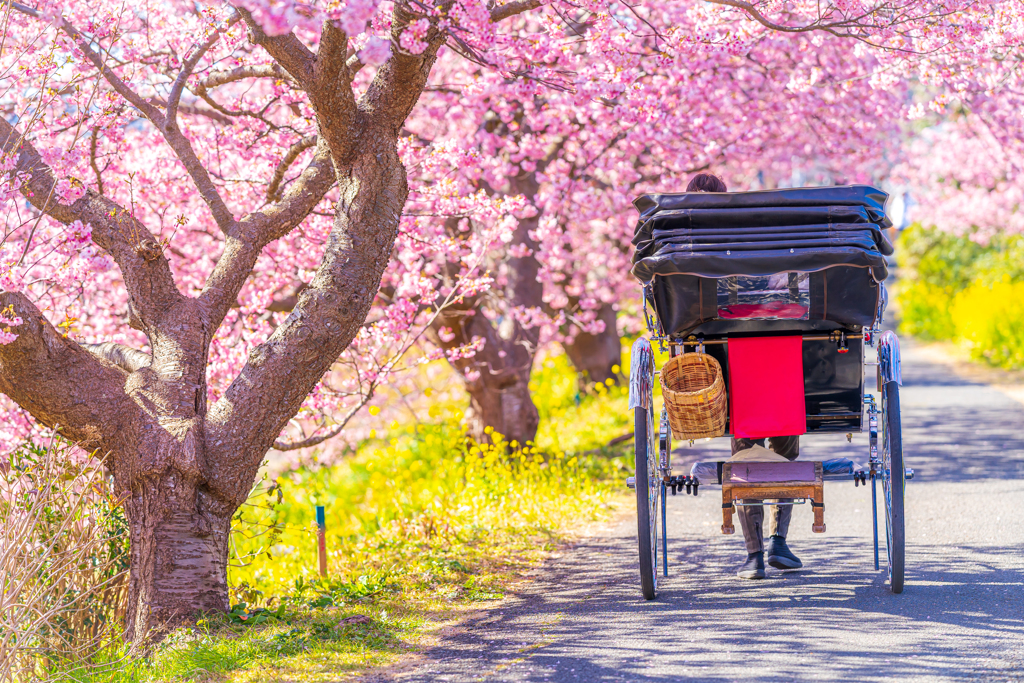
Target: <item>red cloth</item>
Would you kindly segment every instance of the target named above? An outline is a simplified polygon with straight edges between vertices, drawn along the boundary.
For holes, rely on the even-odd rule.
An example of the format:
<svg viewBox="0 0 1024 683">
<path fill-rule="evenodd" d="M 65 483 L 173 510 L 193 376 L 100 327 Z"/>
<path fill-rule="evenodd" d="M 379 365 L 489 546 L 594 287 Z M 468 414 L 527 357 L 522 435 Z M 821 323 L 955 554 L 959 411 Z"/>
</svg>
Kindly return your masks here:
<svg viewBox="0 0 1024 683">
<path fill-rule="evenodd" d="M 760 304 L 735 304 L 724 306 L 719 306 L 718 317 L 725 319 L 754 319 L 758 318 L 779 319 L 807 319 L 808 307 L 798 304 L 777 301 Z"/>
<path fill-rule="evenodd" d="M 731 430 L 734 436 L 742 438 L 758 438 L 806 434 L 806 413 L 802 355 L 802 336 L 780 337 L 730 338 L 728 342 L 729 380 Z"/>
</svg>

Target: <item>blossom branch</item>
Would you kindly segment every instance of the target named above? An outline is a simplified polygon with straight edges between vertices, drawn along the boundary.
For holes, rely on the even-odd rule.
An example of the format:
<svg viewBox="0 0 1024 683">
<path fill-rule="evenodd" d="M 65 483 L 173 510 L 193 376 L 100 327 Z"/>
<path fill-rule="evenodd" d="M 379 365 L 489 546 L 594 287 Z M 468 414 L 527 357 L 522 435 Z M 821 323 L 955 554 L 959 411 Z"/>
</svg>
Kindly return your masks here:
<svg viewBox="0 0 1024 683">
<path fill-rule="evenodd" d="M 35 147 L 13 126 L 0 116 L 0 148 L 4 156 L 18 155 L 14 171 L 26 175 L 20 189 L 22 193 L 37 210 L 64 224 L 80 221 L 91 226 L 93 241 L 109 253 L 121 269 L 130 297 L 129 301 L 144 322 L 153 322 L 161 313 L 184 299 L 176 287 L 168 263 L 155 237 L 130 212 L 111 200 L 90 189 L 71 204 L 61 204 L 57 197 L 56 180 L 49 166 L 44 163 Z"/>
<path fill-rule="evenodd" d="M 215 330 L 237 300 L 237 296 L 256 263 L 264 246 L 273 240 L 282 237 L 301 223 L 335 183 L 336 175 L 326 143 L 320 141 L 312 159 L 297 179 L 290 184 L 279 200 L 244 217 L 225 241 L 224 251 L 210 275 L 198 300 L 207 309 L 211 322 L 210 330 Z"/>
<path fill-rule="evenodd" d="M 348 411 L 341 421 L 332 429 L 325 433 L 307 438 L 298 442 L 293 442 L 275 441 L 273 445 L 274 450 L 285 452 L 301 449 L 318 445 L 340 434 L 351 420 L 373 397 L 373 391 L 371 388 L 363 397 L 358 404 Z"/>
<path fill-rule="evenodd" d="M 188 78 L 192 73 L 199 61 L 220 38 L 221 34 L 228 28 L 238 22 L 241 18 L 239 14 L 233 11 L 230 17 L 215 29 L 205 41 L 193 47 L 186 56 L 181 69 L 169 93 L 166 114 L 166 125 L 172 127 L 176 125 L 177 110 L 181 96 Z"/>
<path fill-rule="evenodd" d="M 359 104 L 360 109 L 373 112 L 376 123 L 395 136 L 411 112 L 424 88 L 440 47 L 444 44 L 448 34 L 440 30 L 432 21 L 425 37 L 426 47 L 419 55 L 393 49 L 385 63 L 379 68 L 375 78 L 361 98 Z M 400 44 L 400 36 L 419 15 L 410 10 L 406 1 L 395 5 L 391 33 L 392 46 Z"/>
<path fill-rule="evenodd" d="M 185 167 L 221 230 L 226 233 L 235 221 L 189 141 L 177 126 L 174 117 L 165 116 L 155 104 L 147 101 L 132 89 L 107 65 L 102 56 L 91 47 L 95 42 L 88 39 L 64 18 L 60 17 L 56 23 L 59 29 L 71 38 L 86 57 L 97 69 L 114 90 L 146 116 L 161 132 L 168 144 Z M 38 11 L 19 5 L 17 9 L 38 18 L 42 17 Z M 172 89 L 172 99 L 168 103 L 168 115 L 177 108 L 176 97 Z M 207 48 L 200 51 L 196 61 L 205 53 Z M 186 70 L 191 73 L 194 64 Z"/>
</svg>

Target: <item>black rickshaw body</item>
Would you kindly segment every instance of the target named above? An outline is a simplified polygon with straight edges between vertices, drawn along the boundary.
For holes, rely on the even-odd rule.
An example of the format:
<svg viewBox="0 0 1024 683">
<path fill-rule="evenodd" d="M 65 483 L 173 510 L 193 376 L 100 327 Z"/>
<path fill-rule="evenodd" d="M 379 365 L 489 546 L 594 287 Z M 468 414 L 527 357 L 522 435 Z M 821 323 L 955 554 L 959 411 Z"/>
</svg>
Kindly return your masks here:
<svg viewBox="0 0 1024 683">
<path fill-rule="evenodd" d="M 634 238 L 633 274 L 640 280 L 654 338 L 690 350 L 703 341 L 705 352 L 719 360 L 728 385 L 727 338 L 803 335 L 803 364 L 808 432 L 852 432 L 863 428 L 864 364 L 864 339 L 879 322 L 886 303 L 887 258 L 894 250 L 884 231 L 892 226 L 884 211 L 887 194 L 869 186 L 855 185 L 732 193 L 645 194 L 633 201 L 640 215 Z M 766 298 L 763 294 L 765 282 L 784 277 L 781 286 Z M 744 305 L 744 296 L 755 303 Z"/>
<path fill-rule="evenodd" d="M 659 573 L 668 578 L 667 493 L 697 496 L 702 489 L 721 487 L 724 535 L 735 533 L 732 517 L 738 506 L 810 504 L 815 533 L 826 533 L 824 482 L 871 486 L 875 570 L 880 566 L 879 504 L 885 509 L 885 546 L 889 588 L 895 594 L 903 591 L 905 550 L 904 489 L 914 470 L 904 467 L 899 395 L 901 379 L 898 339 L 893 331 L 880 329 L 886 302 L 887 257 L 894 251 L 884 232 L 893 226 L 885 214 L 886 193 L 866 185 L 729 193 L 647 194 L 633 202 L 641 216 L 635 232 L 632 273 L 642 284 L 644 312 L 650 336 L 635 340 L 631 353 L 629 402 L 634 428 L 635 475 L 626 482 L 636 493 L 640 584 L 644 599 L 656 599 Z M 693 461 L 687 474 L 673 471 L 673 436 L 691 446 L 704 438 L 730 435 L 734 418 L 737 432 L 753 435 L 828 432 L 867 432 L 868 458 L 862 465 L 847 458 L 781 463 L 753 452 L 753 460 Z M 674 384 L 670 394 L 663 391 L 661 410 L 655 409 L 655 355 L 651 342 L 668 347 L 673 358 L 662 370 Z M 877 358 L 876 386 L 865 392 L 865 345 L 873 345 Z M 679 384 L 682 366 L 694 367 L 695 385 Z M 718 360 L 719 370 L 700 351 Z M 731 376 L 730 356 L 738 374 Z"/>
</svg>

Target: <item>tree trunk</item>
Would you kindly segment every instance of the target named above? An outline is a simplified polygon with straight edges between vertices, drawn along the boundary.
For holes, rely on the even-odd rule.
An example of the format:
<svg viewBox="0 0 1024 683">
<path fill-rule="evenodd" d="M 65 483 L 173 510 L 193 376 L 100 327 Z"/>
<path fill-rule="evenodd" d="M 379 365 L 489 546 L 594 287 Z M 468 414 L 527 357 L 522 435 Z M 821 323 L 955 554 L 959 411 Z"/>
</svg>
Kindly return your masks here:
<svg viewBox="0 0 1024 683">
<path fill-rule="evenodd" d="M 476 296 L 441 312 L 430 331 L 433 341 L 446 350 L 463 347 L 474 340 L 483 341 L 483 346 L 473 357 L 455 359 L 451 364 L 463 377 L 470 402 L 466 415 L 466 425 L 470 436 L 479 442 L 493 441 L 487 433 L 488 426 L 508 440 L 523 444 L 534 439 L 539 423 L 539 414 L 530 396 L 529 381 L 536 349 L 536 339 L 522 330 L 517 324 L 493 325 L 483 314 Z"/>
<path fill-rule="evenodd" d="M 611 304 L 606 303 L 598 310 L 598 319 L 605 323 L 604 331 L 594 334 L 579 332 L 571 343 L 563 343 L 563 347 L 580 376 L 582 382 L 596 382 L 605 383 L 609 379 L 617 384 L 621 379 L 621 340 L 616 327 L 616 313 Z M 614 370 L 618 365 L 619 371 Z"/>
<path fill-rule="evenodd" d="M 470 433 L 479 440 L 487 439 L 485 428 L 489 426 L 504 437 L 506 441 L 523 445 L 535 438 L 539 423 L 539 414 L 532 400 L 528 384 L 529 380 L 528 373 L 516 373 L 501 375 L 482 375 L 479 381 L 466 383 L 470 397 L 470 405 L 467 413 L 466 420 Z"/>
<path fill-rule="evenodd" d="M 526 328 L 506 309 L 498 323 L 492 323 L 484 313 L 484 297 L 474 296 L 441 312 L 432 326 L 433 341 L 446 350 L 462 347 L 479 338 L 485 344 L 473 358 L 453 361 L 453 365 L 463 376 L 470 401 L 466 422 L 470 435 L 479 442 L 491 441 L 486 432 L 487 427 L 522 445 L 534 439 L 539 425 L 539 414 L 530 394 L 529 381 L 540 335 L 536 327 Z M 538 215 L 520 219 L 510 246 L 524 245 L 530 249 L 529 255 L 508 258 L 505 297 L 508 307 L 539 308 L 543 305 L 543 286 L 539 278 L 539 264 L 533 254 L 539 247 L 530 234 L 539 227 Z M 535 172 L 523 173 L 512 180 L 509 192 L 533 198 L 539 190 Z M 446 341 L 441 334 L 446 327 L 453 336 Z"/>
<path fill-rule="evenodd" d="M 201 612 L 222 612 L 229 609 L 226 572 L 232 511 L 228 511 L 174 471 L 148 481 L 143 481 L 125 507 L 130 530 L 130 552 L 129 606 L 126 634 L 130 639 L 158 637 L 168 630 L 191 621 Z"/>
</svg>

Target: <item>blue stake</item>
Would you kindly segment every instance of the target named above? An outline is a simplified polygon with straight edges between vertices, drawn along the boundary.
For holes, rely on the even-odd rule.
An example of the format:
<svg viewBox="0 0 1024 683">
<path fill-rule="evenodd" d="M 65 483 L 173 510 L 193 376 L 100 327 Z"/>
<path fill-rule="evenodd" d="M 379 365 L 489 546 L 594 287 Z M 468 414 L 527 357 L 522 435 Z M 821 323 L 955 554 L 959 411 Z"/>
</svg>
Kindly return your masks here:
<svg viewBox="0 0 1024 683">
<path fill-rule="evenodd" d="M 318 505 L 316 508 L 316 517 L 318 529 L 318 548 L 319 570 L 321 577 L 327 578 L 327 563 L 326 540 L 325 507 Z"/>
</svg>

